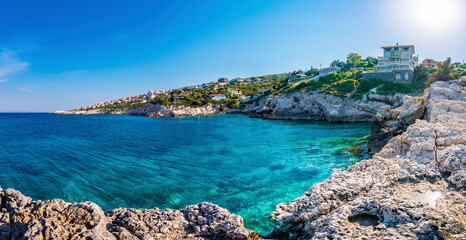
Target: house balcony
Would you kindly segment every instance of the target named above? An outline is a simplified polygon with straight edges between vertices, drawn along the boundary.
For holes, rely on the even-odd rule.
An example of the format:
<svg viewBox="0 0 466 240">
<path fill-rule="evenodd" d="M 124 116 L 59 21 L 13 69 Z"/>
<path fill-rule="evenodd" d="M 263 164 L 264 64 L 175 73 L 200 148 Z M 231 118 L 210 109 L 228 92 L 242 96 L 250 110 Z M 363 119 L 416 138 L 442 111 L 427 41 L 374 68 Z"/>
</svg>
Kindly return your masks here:
<svg viewBox="0 0 466 240">
<path fill-rule="evenodd" d="M 415 70 L 411 67 L 407 65 L 390 65 L 382 66 L 378 65 L 379 69 L 378 70 L 370 71 L 365 71 L 362 73 L 371 72 L 390 72 L 398 70 L 409 70 L 413 71 Z"/>
</svg>

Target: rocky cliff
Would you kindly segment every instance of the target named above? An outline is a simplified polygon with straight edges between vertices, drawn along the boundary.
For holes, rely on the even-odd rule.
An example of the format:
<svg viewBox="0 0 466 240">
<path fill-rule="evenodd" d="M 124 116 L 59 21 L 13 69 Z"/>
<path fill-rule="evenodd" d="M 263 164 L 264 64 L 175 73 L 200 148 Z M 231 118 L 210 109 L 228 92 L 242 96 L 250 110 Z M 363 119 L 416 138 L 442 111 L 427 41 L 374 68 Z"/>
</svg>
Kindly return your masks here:
<svg viewBox="0 0 466 240">
<path fill-rule="evenodd" d="M 357 100 L 342 99 L 334 96 L 317 93 L 293 93 L 276 96 L 268 96 L 260 98 L 257 102 L 246 106 L 243 112 L 252 117 L 257 117 L 269 119 L 309 120 L 323 120 L 331 122 L 352 122 L 371 121 L 378 109 L 386 104 L 378 102 L 365 102 Z"/>
<path fill-rule="evenodd" d="M 140 106 L 131 107 L 127 108 L 105 108 L 99 109 L 81 110 L 59 111 L 55 111 L 51 113 L 56 114 L 63 114 L 84 115 L 107 114 L 122 114 L 142 116 L 155 117 L 168 117 L 189 116 L 204 115 L 223 114 L 228 112 L 228 110 L 220 111 L 218 107 L 214 105 L 210 104 L 203 106 L 199 107 L 177 106 L 169 106 L 157 104 L 147 103 Z"/>
<path fill-rule="evenodd" d="M 400 134 L 406 131 L 407 127 L 414 123 L 416 119 L 420 119 L 424 117 L 425 112 L 427 105 L 427 100 L 429 97 L 429 90 L 422 97 L 413 97 L 405 95 L 402 102 L 402 106 L 392 109 L 388 105 L 383 107 L 374 115 L 371 128 L 371 134 L 368 140 L 368 151 L 373 154 L 379 152 L 391 138 Z"/>
<path fill-rule="evenodd" d="M 466 78 L 445 82 L 436 82 L 432 84 L 424 103 L 407 101 L 397 114 L 397 118 L 421 116 L 419 109 L 425 107 L 424 119 L 408 120 L 406 122 L 415 121 L 404 132 L 390 139 L 380 152 L 374 155 L 372 159 L 359 162 L 345 170 L 335 169 L 328 180 L 313 186 L 300 197 L 289 203 L 280 203 L 272 214 L 273 219 L 277 220 L 286 231 L 275 231 L 274 235 L 300 239 L 361 239 L 466 239 L 466 84 Z"/>
</svg>

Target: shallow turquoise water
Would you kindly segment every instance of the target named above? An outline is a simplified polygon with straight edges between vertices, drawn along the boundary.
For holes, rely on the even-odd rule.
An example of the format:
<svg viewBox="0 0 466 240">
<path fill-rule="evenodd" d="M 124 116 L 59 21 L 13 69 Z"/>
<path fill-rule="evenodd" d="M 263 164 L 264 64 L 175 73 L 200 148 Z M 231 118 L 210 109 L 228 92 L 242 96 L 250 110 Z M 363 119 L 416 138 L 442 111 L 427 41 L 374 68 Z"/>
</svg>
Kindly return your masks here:
<svg viewBox="0 0 466 240">
<path fill-rule="evenodd" d="M 61 198 L 67 201 L 94 201 L 106 210 L 118 207 L 149 208 L 179 208 L 204 201 L 213 202 L 244 218 L 246 226 L 261 233 L 269 233 L 272 229 L 272 222 L 266 217 L 278 203 L 294 200 L 315 183 L 322 181 L 330 175 L 332 168 L 345 168 L 358 161 L 357 157 L 343 150 L 353 145 L 359 138 L 369 134 L 371 125 L 364 123 L 342 124 L 302 121 L 281 121 L 254 119 L 241 115 L 228 115 L 174 118 L 155 118 L 105 115 L 89 116 L 34 114 L 0 114 L 0 187 L 5 188 L 14 188 L 35 199 Z"/>
</svg>

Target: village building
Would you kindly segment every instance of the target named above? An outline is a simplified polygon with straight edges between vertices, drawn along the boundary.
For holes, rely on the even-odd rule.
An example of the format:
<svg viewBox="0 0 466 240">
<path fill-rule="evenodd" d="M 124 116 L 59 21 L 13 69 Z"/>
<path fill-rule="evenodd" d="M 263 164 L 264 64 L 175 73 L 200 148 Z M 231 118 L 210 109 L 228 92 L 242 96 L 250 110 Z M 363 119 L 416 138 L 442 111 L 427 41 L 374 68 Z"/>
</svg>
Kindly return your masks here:
<svg viewBox="0 0 466 240">
<path fill-rule="evenodd" d="M 319 71 L 319 76 L 324 76 L 328 74 L 333 72 L 337 72 L 341 71 L 341 68 L 339 67 L 324 67 L 326 68 L 321 68 Z"/>
<path fill-rule="evenodd" d="M 171 102 L 175 103 L 179 102 L 183 100 L 183 98 L 180 94 L 176 94 L 174 95 L 173 96 L 173 101 Z"/>
<path fill-rule="evenodd" d="M 146 99 L 151 100 L 155 98 L 156 97 L 156 93 L 154 91 L 150 90 L 146 95 Z"/>
<path fill-rule="evenodd" d="M 299 73 L 297 74 L 291 75 L 288 80 L 288 82 L 295 82 L 304 80 L 308 78 L 309 77 L 301 73 Z"/>
<path fill-rule="evenodd" d="M 380 79 L 380 80 L 403 83 L 411 83 L 414 78 L 414 68 L 417 63 L 417 57 L 415 56 L 415 52 L 414 45 L 401 45 L 397 44 L 393 46 L 387 46 L 381 47 L 383 50 L 383 56 L 378 58 L 378 64 L 377 66 L 378 70 L 372 71 L 363 72 L 363 80 Z"/>
<path fill-rule="evenodd" d="M 240 95 L 241 93 L 241 89 L 237 88 L 229 88 L 228 91 L 229 92 L 232 94 L 236 95 Z"/>
<path fill-rule="evenodd" d="M 226 98 L 226 96 L 222 94 L 210 94 L 209 97 L 210 98 L 213 100 L 217 101 L 221 100 L 225 100 Z"/>
<path fill-rule="evenodd" d="M 238 85 L 243 83 L 245 81 L 241 78 L 236 78 L 229 81 L 231 82 L 229 83 L 237 85 L 238 83 Z"/>
<path fill-rule="evenodd" d="M 422 63 L 422 65 L 429 67 L 437 67 L 437 61 L 436 61 L 432 59 L 425 59 Z"/>
</svg>

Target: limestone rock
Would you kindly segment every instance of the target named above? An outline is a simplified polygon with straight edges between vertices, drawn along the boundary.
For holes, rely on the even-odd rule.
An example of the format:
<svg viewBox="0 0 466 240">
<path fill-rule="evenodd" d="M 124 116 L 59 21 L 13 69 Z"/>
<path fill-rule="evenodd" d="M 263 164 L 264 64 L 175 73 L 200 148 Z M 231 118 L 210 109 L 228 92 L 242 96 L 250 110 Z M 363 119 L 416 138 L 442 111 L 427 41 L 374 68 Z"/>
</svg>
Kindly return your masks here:
<svg viewBox="0 0 466 240">
<path fill-rule="evenodd" d="M 69 203 L 58 199 L 46 201 L 33 201 L 16 190 L 8 189 L 2 192 L 0 188 L 0 239 L 111 239 L 221 239 L 244 240 L 262 238 L 259 234 L 244 228 L 243 219 L 214 204 L 205 203 L 189 206 L 181 210 L 174 210 L 170 209 L 162 210 L 157 208 L 151 209 L 126 209 L 120 208 L 104 213 L 101 208 L 94 203 L 89 202 L 77 203 Z"/>
<path fill-rule="evenodd" d="M 177 106 L 169 106 L 157 104 L 149 103 L 145 103 L 144 105 L 126 108 L 109 108 L 95 109 L 83 110 L 61 111 L 55 111 L 51 114 L 60 114 L 83 115 L 99 115 L 103 114 L 108 115 L 133 115 L 137 116 L 160 117 L 169 117 L 190 116 L 205 115 L 222 114 L 230 112 L 232 110 L 227 109 L 223 111 L 220 111 L 218 106 L 210 104 L 203 106 L 199 107 Z"/>
<path fill-rule="evenodd" d="M 269 119 L 311 120 L 325 120 L 331 122 L 353 122 L 370 121 L 379 108 L 385 104 L 378 102 L 373 102 L 369 103 L 357 100 L 347 100 L 334 96 L 317 93 L 293 93 L 277 96 L 267 96 L 260 99 L 255 103 L 247 105 L 243 112 L 252 117 L 257 117 Z"/>
<path fill-rule="evenodd" d="M 300 197 L 289 203 L 278 204 L 275 211 L 270 215 L 287 231 L 276 231 L 271 235 L 298 239 L 466 239 L 466 201 L 465 192 L 466 180 L 466 104 L 466 78 L 444 82 L 436 82 L 431 85 L 430 92 L 425 95 L 423 101 L 405 97 L 403 106 L 394 111 L 387 108 L 377 114 L 377 118 L 389 121 L 392 126 L 410 124 L 405 131 L 390 139 L 380 152 L 374 155 L 372 159 L 364 160 L 344 170 L 334 170 L 329 179 L 313 186 Z M 415 119 L 425 115 L 425 120 Z"/>
<path fill-rule="evenodd" d="M 413 97 L 405 95 L 403 99 L 403 104 L 399 107 L 395 109 L 390 109 L 390 107 L 385 106 L 379 109 L 372 119 L 371 134 L 368 140 L 368 145 L 369 151 L 373 154 L 379 152 L 391 138 L 400 134 L 406 130 L 408 126 L 414 123 L 416 119 L 422 118 L 425 112 L 427 95 L 427 93 L 421 97 Z"/>
</svg>

